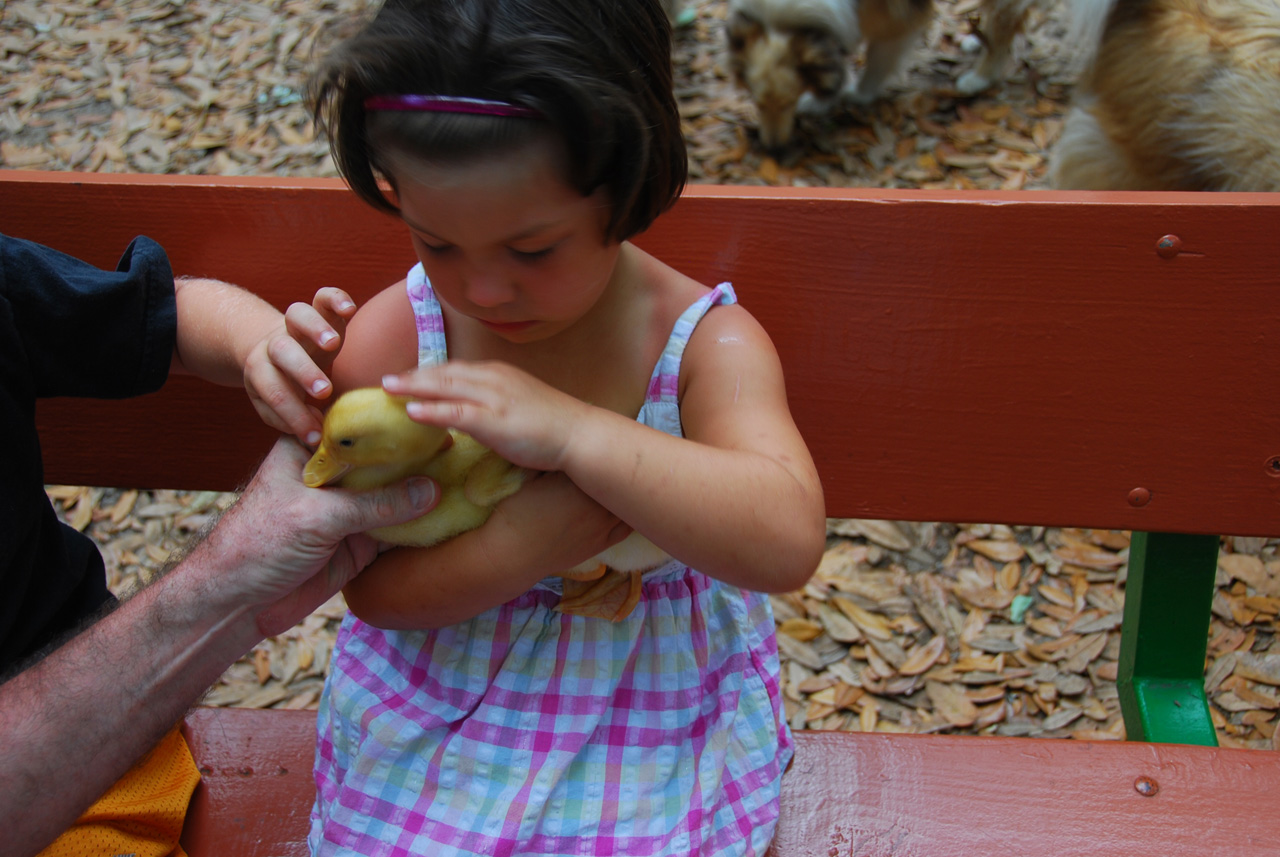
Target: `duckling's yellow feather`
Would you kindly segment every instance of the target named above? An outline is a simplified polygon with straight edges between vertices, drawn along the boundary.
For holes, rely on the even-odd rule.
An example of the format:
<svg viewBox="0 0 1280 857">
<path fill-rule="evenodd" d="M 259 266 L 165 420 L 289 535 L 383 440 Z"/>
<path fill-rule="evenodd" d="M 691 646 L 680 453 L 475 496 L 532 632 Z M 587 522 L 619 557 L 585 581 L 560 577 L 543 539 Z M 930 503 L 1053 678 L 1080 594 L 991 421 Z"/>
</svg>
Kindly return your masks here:
<svg viewBox="0 0 1280 857">
<path fill-rule="evenodd" d="M 483 524 L 496 503 L 518 490 L 527 472 L 501 458 L 465 433 L 420 424 L 409 418 L 405 410 L 406 398 L 393 396 L 378 388 L 360 388 L 341 395 L 325 415 L 320 445 L 304 469 L 304 482 L 311 487 L 333 484 L 359 491 L 380 487 L 413 475 L 427 475 L 438 484 L 442 497 L 430 513 L 404 524 L 369 531 L 372 536 L 396 545 L 429 546 Z"/>
<path fill-rule="evenodd" d="M 401 525 L 370 530 L 372 536 L 396 545 L 430 546 L 484 524 L 497 503 L 518 491 L 529 472 L 505 460 L 464 432 L 422 425 L 409 418 L 405 409 L 407 398 L 392 396 L 380 388 L 359 388 L 339 396 L 324 417 L 321 443 L 304 469 L 304 483 L 312 487 L 334 484 L 354 490 L 366 490 L 387 485 L 413 475 L 427 475 L 438 484 L 441 496 L 435 508 L 422 517 Z M 604 607 L 603 588 L 593 583 L 592 595 L 568 600 L 561 610 L 617 620 L 629 613 L 639 596 L 639 573 L 665 563 L 671 557 L 636 532 L 628 538 L 563 574 L 569 580 L 594 581 L 603 574 L 602 567 L 634 576 L 624 590 L 626 600 Z"/>
</svg>

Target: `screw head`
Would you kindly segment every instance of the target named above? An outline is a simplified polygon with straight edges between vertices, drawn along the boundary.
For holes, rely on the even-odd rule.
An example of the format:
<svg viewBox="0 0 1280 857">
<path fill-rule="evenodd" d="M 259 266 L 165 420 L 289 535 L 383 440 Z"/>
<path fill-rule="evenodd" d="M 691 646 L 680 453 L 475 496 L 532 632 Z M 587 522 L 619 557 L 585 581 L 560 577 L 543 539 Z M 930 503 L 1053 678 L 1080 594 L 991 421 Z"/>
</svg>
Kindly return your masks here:
<svg viewBox="0 0 1280 857">
<path fill-rule="evenodd" d="M 1268 459 L 1265 464 L 1265 469 L 1269 476 L 1280 478 L 1280 455 L 1276 455 Z"/>
<path fill-rule="evenodd" d="M 1157 241 L 1156 250 L 1157 254 L 1162 258 L 1171 259 L 1175 257 L 1182 251 L 1183 243 L 1181 239 L 1175 235 L 1170 234 L 1162 237 Z"/>
<path fill-rule="evenodd" d="M 1147 776 L 1139 776 L 1134 783 L 1135 790 L 1144 797 L 1154 797 L 1159 791 L 1159 784 L 1153 779 Z"/>
<path fill-rule="evenodd" d="M 1151 496 L 1150 490 L 1143 487 L 1137 487 L 1130 491 L 1128 495 L 1128 501 L 1131 506 L 1138 507 L 1142 507 L 1146 505 L 1150 502 Z"/>
</svg>

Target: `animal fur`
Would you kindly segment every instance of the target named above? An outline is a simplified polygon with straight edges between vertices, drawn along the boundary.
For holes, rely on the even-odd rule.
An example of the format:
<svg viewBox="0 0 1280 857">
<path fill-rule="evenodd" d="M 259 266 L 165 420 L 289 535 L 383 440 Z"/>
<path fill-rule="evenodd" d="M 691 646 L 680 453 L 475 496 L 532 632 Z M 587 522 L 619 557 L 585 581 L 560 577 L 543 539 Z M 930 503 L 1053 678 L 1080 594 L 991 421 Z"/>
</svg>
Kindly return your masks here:
<svg viewBox="0 0 1280 857">
<path fill-rule="evenodd" d="M 758 111 L 760 140 L 767 149 L 783 148 L 792 138 L 798 111 L 824 112 L 831 109 L 842 99 L 867 105 L 880 95 L 888 78 L 898 70 L 909 50 L 930 23 L 933 12 L 933 0 L 730 0 L 728 33 L 731 68 L 738 83 L 747 90 Z M 1012 42 L 1031 8 L 1042 0 L 982 0 L 986 49 L 976 68 L 961 76 L 956 87 L 968 95 L 984 90 L 999 77 L 1009 57 Z M 866 53 L 864 68 L 855 85 L 850 81 L 850 61 L 865 41 Z"/>
<path fill-rule="evenodd" d="M 1096 54 L 1080 86 L 1052 160 L 1051 183 L 1061 189 L 1227 191 L 1280 191 L 1280 2 L 1269 0 L 1076 0 L 1084 28 L 1096 31 Z"/>
</svg>

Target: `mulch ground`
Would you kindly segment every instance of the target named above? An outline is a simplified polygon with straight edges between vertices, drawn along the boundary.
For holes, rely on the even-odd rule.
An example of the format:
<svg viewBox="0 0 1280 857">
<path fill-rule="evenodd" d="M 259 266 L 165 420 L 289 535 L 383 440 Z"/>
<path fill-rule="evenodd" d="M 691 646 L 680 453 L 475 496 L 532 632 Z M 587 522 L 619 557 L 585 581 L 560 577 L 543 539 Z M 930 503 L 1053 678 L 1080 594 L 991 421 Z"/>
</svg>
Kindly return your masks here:
<svg viewBox="0 0 1280 857">
<path fill-rule="evenodd" d="M 1128 533 L 976 524 L 833 520 L 823 565 L 804 590 L 775 597 L 788 717 L 796 728 L 1031 735 L 1114 741 L 1125 737 L 1114 686 L 1128 546 Z M 326 145 L 316 139 L 300 97 L 311 56 L 370 5 L 356 0 L 234 2 L 10 0 L 0 7 L 0 162 L 5 168 L 158 173 L 334 175 Z M 1034 19 L 1004 83 L 975 98 L 958 97 L 952 81 L 974 61 L 962 47 L 973 28 L 974 0 L 944 1 L 934 24 L 882 102 L 804 124 L 801 142 L 782 155 L 767 155 L 754 141 L 752 105 L 730 80 L 725 53 L 724 0 L 699 0 L 694 23 L 676 33 L 674 59 L 692 181 L 703 183 L 1021 190 L 1047 188 L 1047 170 L 1077 72 L 1062 13 L 1053 9 Z M 1223 745 L 1273 749 L 1280 698 L 1280 540 L 1225 538 L 1222 548 L 1206 669 L 1214 719 Z M 69 522 L 94 536 L 107 558 L 111 585 L 119 593 L 149 581 L 176 550 L 234 495 L 229 494 L 50 486 L 49 492 Z M 227 672 L 205 701 L 217 705 L 306 708 L 317 702 L 343 605 L 337 598 L 296 628 L 257 647 Z"/>
</svg>

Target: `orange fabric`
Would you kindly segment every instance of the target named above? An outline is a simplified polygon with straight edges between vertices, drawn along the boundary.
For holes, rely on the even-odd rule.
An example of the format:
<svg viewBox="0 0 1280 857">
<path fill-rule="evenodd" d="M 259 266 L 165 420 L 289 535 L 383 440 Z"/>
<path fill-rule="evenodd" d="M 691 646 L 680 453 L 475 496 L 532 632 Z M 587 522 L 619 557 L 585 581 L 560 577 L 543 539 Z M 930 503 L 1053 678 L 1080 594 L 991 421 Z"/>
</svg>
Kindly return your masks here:
<svg viewBox="0 0 1280 857">
<path fill-rule="evenodd" d="M 120 854 L 135 857 L 186 857 L 179 840 L 188 805 L 200 775 L 179 728 L 175 726 L 153 750 L 119 780 L 64 833 L 37 857 L 115 857 Z"/>
</svg>

